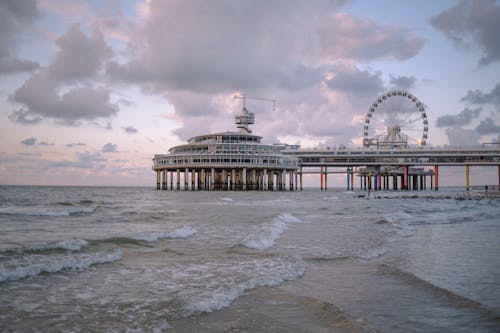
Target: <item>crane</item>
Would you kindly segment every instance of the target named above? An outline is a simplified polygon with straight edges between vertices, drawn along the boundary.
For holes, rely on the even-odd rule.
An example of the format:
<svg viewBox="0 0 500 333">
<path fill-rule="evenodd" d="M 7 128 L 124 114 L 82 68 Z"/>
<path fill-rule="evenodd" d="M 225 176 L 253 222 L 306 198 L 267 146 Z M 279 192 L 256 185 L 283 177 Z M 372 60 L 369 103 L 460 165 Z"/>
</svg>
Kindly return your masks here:
<svg viewBox="0 0 500 333">
<path fill-rule="evenodd" d="M 262 98 L 248 97 L 244 94 L 242 95 L 237 95 L 233 97 L 236 99 L 243 99 L 243 106 L 242 110 L 240 114 L 235 116 L 235 122 L 240 132 L 245 133 L 251 133 L 249 126 L 250 124 L 254 124 L 255 120 L 254 116 L 255 117 L 254 113 L 248 111 L 246 107 L 246 100 L 248 99 L 264 101 L 273 102 L 273 112 L 275 109 L 276 102 L 274 99 Z"/>
<path fill-rule="evenodd" d="M 246 100 L 248 99 L 255 100 L 272 102 L 273 104 L 273 111 L 275 111 L 276 104 L 276 100 L 274 99 L 265 98 L 257 97 L 248 97 L 244 94 L 240 95 L 235 95 L 234 98 L 237 99 L 243 99 L 243 108 L 246 108 Z"/>
</svg>

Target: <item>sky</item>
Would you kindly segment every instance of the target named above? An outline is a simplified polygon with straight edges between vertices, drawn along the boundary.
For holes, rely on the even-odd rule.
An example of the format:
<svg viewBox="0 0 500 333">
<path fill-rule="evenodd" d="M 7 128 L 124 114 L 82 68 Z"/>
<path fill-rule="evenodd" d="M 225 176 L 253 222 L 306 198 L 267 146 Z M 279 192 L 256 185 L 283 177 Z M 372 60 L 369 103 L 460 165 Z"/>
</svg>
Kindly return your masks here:
<svg viewBox="0 0 500 333">
<path fill-rule="evenodd" d="M 242 100 L 233 97 L 246 94 L 248 109 L 255 113 L 256 123 L 251 129 L 267 143 L 299 144 L 303 147 L 361 145 L 364 121 L 370 105 L 384 92 L 395 89 L 408 91 L 424 103 L 429 123 L 428 144 L 434 146 L 474 146 L 500 141 L 500 1 L 340 0 L 253 0 L 177 0 L 1 0 L 0 5 L 0 184 L 21 185 L 128 185 L 153 186 L 156 178 L 151 168 L 154 154 L 160 154 L 196 135 L 236 130 L 232 117 L 241 110 Z M 497 168 L 475 168 L 471 172 L 471 184 L 498 184 Z M 464 172 L 459 168 L 444 168 L 441 185 L 457 185 L 464 182 Z M 252 98 L 276 99 L 275 109 L 269 102 Z"/>
</svg>

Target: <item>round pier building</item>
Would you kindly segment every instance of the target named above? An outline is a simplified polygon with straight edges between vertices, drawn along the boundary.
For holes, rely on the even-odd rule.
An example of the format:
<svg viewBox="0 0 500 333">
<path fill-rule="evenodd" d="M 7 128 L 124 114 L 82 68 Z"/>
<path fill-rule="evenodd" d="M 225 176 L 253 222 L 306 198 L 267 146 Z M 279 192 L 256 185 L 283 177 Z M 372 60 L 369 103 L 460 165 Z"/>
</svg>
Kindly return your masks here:
<svg viewBox="0 0 500 333">
<path fill-rule="evenodd" d="M 267 145 L 261 143 L 262 137 L 251 134 L 248 124 L 254 124 L 254 114 L 249 112 L 244 107 L 241 113 L 234 118 L 239 131 L 200 135 L 189 139 L 188 143 L 170 148 L 167 154 L 156 154 L 153 159 L 153 169 L 156 173 L 157 183 L 157 189 L 184 190 L 293 190 L 297 188 L 298 162 L 297 157 L 280 153 L 285 147 L 293 149 L 295 147 L 281 144 Z"/>
</svg>

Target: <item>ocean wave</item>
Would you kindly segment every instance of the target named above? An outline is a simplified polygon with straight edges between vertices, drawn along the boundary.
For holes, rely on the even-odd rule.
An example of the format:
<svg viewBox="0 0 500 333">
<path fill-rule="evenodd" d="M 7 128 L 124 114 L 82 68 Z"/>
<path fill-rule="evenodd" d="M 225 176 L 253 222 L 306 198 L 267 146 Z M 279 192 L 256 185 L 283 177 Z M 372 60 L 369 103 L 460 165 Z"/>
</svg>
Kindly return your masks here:
<svg viewBox="0 0 500 333">
<path fill-rule="evenodd" d="M 198 290 L 195 294 L 188 297 L 185 309 L 188 315 L 201 312 L 212 312 L 228 306 L 236 299 L 248 291 L 257 287 L 268 286 L 276 286 L 286 281 L 295 279 L 303 275 L 305 271 L 305 264 L 301 259 L 295 258 L 271 258 L 255 259 L 247 262 L 231 263 L 231 267 L 219 267 L 230 273 L 227 277 L 219 280 L 211 281 L 204 290 Z M 251 276 L 244 276 L 239 280 L 235 280 L 234 276 L 251 274 Z"/>
<path fill-rule="evenodd" d="M 77 215 L 82 215 L 91 214 L 95 212 L 96 208 L 92 207 L 84 206 L 72 206 L 68 205 L 63 207 L 32 206 L 18 206 L 4 207 L 0 208 L 0 214 L 7 215 L 35 216 L 61 217 L 65 217 Z"/>
<path fill-rule="evenodd" d="M 366 260 L 370 260 L 375 259 L 384 255 L 388 252 L 388 249 L 384 246 L 378 246 L 367 250 L 361 254 L 357 255 L 358 258 Z"/>
<path fill-rule="evenodd" d="M 293 223 L 299 223 L 303 221 L 301 220 L 291 214 L 287 213 L 283 213 L 274 219 L 269 223 L 265 223 L 259 226 L 255 233 L 251 234 L 244 240 L 243 245 L 248 248 L 259 250 L 263 250 L 273 246 L 275 242 L 280 236 L 282 233 L 288 229 L 288 224 Z"/>
<path fill-rule="evenodd" d="M 121 249 L 116 249 L 109 252 L 81 253 L 70 253 L 54 255 L 30 255 L 19 258 L 12 258 L 1 264 L 0 265 L 0 282 L 12 281 L 37 276 L 43 273 L 54 273 L 69 269 L 74 269 L 78 270 L 88 268 L 93 265 L 113 262 L 121 259 L 122 253 Z"/>
<path fill-rule="evenodd" d="M 18 253 L 29 252 L 33 252 L 51 250 L 79 251 L 90 244 L 86 240 L 77 238 L 68 239 L 59 241 L 57 241 L 39 245 L 26 246 L 18 248 L 9 249 L 0 251 L 1 252 L 14 252 Z"/>
<path fill-rule="evenodd" d="M 189 227 L 182 227 L 171 231 L 159 231 L 147 233 L 132 237 L 131 238 L 135 240 L 150 242 L 154 242 L 166 238 L 187 238 L 197 233 L 196 229 Z"/>
</svg>

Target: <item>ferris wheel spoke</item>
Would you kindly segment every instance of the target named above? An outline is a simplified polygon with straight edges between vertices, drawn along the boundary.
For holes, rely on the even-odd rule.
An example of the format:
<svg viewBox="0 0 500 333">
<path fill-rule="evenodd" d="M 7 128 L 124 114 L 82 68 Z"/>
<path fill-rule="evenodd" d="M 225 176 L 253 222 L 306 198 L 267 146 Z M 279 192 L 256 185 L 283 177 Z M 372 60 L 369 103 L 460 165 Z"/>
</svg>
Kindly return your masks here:
<svg viewBox="0 0 500 333">
<path fill-rule="evenodd" d="M 423 120 L 420 118 L 416 118 L 412 120 L 408 120 L 404 122 L 409 125 L 412 124 L 416 123 L 417 122 Z"/>
</svg>

